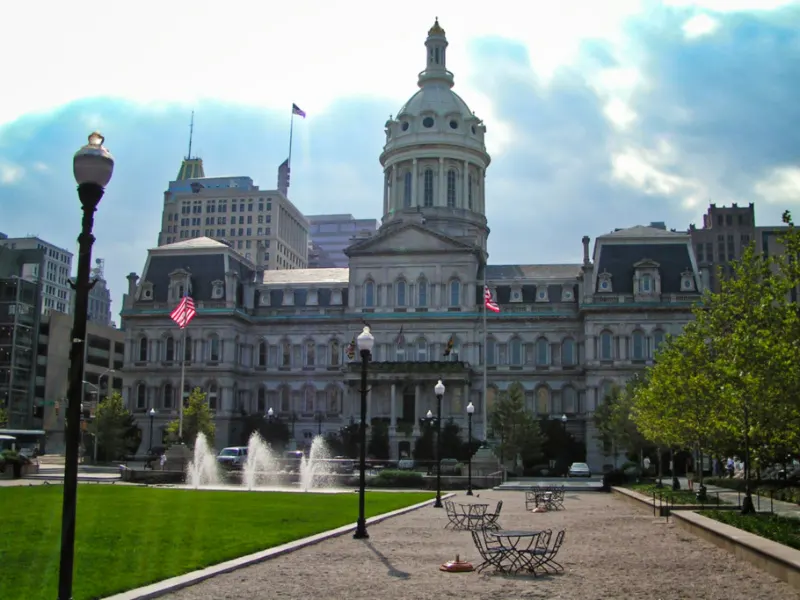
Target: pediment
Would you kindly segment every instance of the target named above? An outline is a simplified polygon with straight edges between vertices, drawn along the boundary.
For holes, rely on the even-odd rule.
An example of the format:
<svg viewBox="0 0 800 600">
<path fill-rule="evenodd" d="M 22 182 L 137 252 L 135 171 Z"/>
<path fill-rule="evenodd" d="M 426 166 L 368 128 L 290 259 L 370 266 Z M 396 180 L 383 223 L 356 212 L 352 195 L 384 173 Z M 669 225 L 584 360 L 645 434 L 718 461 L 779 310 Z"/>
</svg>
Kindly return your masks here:
<svg viewBox="0 0 800 600">
<path fill-rule="evenodd" d="M 350 256 L 384 254 L 412 253 L 432 253 L 462 251 L 474 251 L 472 247 L 426 227 L 416 224 L 411 224 L 383 232 L 347 248 L 346 254 Z"/>
<path fill-rule="evenodd" d="M 648 258 L 644 258 L 633 265 L 635 269 L 659 268 L 660 264 Z"/>
</svg>

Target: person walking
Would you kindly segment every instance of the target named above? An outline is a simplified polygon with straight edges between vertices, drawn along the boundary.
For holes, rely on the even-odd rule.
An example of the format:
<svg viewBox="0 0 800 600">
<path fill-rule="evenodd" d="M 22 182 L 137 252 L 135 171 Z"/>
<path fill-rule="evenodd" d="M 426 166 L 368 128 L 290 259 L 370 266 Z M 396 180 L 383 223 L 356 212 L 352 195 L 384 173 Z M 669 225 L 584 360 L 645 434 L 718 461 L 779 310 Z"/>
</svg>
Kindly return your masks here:
<svg viewBox="0 0 800 600">
<path fill-rule="evenodd" d="M 691 456 L 689 456 L 686 461 L 686 473 L 688 488 L 689 491 L 693 491 L 694 470 L 694 466 L 693 461 Z"/>
</svg>

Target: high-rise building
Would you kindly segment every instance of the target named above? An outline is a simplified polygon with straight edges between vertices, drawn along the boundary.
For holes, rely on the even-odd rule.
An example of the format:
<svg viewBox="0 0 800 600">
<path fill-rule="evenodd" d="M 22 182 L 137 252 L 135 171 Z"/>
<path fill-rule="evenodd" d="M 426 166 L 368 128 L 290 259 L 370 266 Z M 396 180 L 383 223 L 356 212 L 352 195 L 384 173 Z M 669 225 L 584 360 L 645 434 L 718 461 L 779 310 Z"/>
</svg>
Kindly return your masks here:
<svg viewBox="0 0 800 600">
<path fill-rule="evenodd" d="M 206 177 L 201 158 L 186 157 L 182 164 L 176 180 L 171 182 L 165 194 L 161 230 L 158 240 L 159 247 L 201 237 L 225 242 L 234 250 L 264 270 L 307 268 L 308 261 L 308 237 L 309 225 L 305 217 L 283 193 L 277 190 L 260 190 L 248 176 Z"/>
<path fill-rule="evenodd" d="M 314 215 L 306 217 L 310 225 L 310 234 L 313 253 L 309 258 L 309 268 L 342 268 L 347 266 L 349 260 L 343 251 L 357 240 L 367 238 L 375 234 L 378 228 L 377 219 L 356 219 L 352 214 L 332 214 L 330 215 Z"/>
<path fill-rule="evenodd" d="M 95 282 L 89 293 L 88 312 L 88 321 L 99 325 L 116 327 L 112 320 L 112 313 L 111 309 L 112 303 L 111 293 L 104 275 L 104 259 L 99 258 L 95 260 L 95 266 L 91 272 L 91 279 Z M 73 296 L 70 313 L 74 313 L 74 294 Z"/>
<path fill-rule="evenodd" d="M 43 265 L 33 264 L 27 266 L 21 276 L 28 281 L 36 282 L 42 277 L 43 285 L 41 311 L 45 315 L 53 311 L 69 313 L 72 309 L 72 290 L 69 284 L 71 275 L 73 254 L 67 250 L 59 247 L 36 236 L 16 237 L 2 236 L 0 240 L 0 246 L 7 247 L 13 250 L 25 250 L 40 249 L 44 251 L 45 257 Z"/>
</svg>

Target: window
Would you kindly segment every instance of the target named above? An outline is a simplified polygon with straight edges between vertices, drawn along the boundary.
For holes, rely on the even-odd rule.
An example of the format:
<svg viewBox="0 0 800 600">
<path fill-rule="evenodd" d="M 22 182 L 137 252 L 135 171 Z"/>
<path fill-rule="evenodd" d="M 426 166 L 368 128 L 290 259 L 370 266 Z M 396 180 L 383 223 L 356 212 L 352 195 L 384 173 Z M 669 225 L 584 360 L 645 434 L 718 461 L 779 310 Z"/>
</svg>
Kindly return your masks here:
<svg viewBox="0 0 800 600">
<path fill-rule="evenodd" d="M 260 340 L 258 348 L 258 366 L 266 366 L 267 362 L 268 350 L 268 346 L 265 340 Z"/>
<path fill-rule="evenodd" d="M 327 395 L 327 412 L 330 414 L 339 414 L 340 410 L 339 395 L 339 389 L 334 387 L 329 388 Z"/>
<path fill-rule="evenodd" d="M 148 361 L 148 341 L 146 337 L 142 337 L 139 341 L 139 345 L 138 352 L 139 357 L 138 360 L 144 362 Z"/>
<path fill-rule="evenodd" d="M 175 361 L 175 345 L 174 338 L 170 336 L 170 337 L 166 338 L 165 343 L 165 361 L 170 362 Z"/>
<path fill-rule="evenodd" d="M 174 391 L 172 384 L 166 383 L 163 389 L 162 407 L 166 409 L 171 409 L 173 405 Z"/>
<path fill-rule="evenodd" d="M 600 335 L 600 360 L 608 361 L 613 360 L 613 335 L 609 332 L 602 332 Z"/>
<path fill-rule="evenodd" d="M 290 390 L 288 386 L 283 386 L 280 391 L 280 406 L 279 408 L 280 412 L 287 413 L 291 411 Z"/>
<path fill-rule="evenodd" d="M 207 394 L 207 398 L 208 405 L 210 410 L 214 411 L 218 409 L 218 390 L 216 384 L 212 384 L 208 386 Z"/>
<path fill-rule="evenodd" d="M 283 342 L 281 347 L 282 351 L 281 360 L 281 367 L 287 368 L 291 366 L 291 344 L 287 341 Z"/>
<path fill-rule="evenodd" d="M 305 365 L 308 367 L 314 367 L 316 363 L 315 361 L 316 357 L 315 349 L 315 344 L 313 340 L 308 340 L 305 345 Z"/>
<path fill-rule="evenodd" d="M 632 359 L 635 360 L 640 361 L 645 359 L 645 338 L 644 334 L 640 331 L 634 331 L 632 335 Z"/>
<path fill-rule="evenodd" d="M 214 333 L 209 340 L 209 361 L 216 362 L 220 360 L 220 344 L 219 337 Z"/>
<path fill-rule="evenodd" d="M 652 276 L 648 275 L 642 275 L 639 281 L 639 289 L 640 293 L 650 293 L 653 287 L 652 282 Z"/>
<path fill-rule="evenodd" d="M 536 355 L 536 366 L 545 366 L 549 365 L 549 345 L 548 341 L 544 338 L 540 338 L 536 343 L 535 349 Z"/>
<path fill-rule="evenodd" d="M 400 307 L 406 306 L 406 293 L 407 289 L 406 282 L 402 280 L 398 280 L 396 284 L 396 305 Z"/>
<path fill-rule="evenodd" d="M 338 340 L 332 340 L 330 344 L 330 366 L 338 366 L 340 362 L 341 353 L 340 346 Z"/>
<path fill-rule="evenodd" d="M 452 208 L 456 206 L 456 171 L 451 169 L 447 174 L 447 206 Z"/>
<path fill-rule="evenodd" d="M 308 413 L 313 413 L 315 410 L 315 389 L 311 386 L 307 386 L 304 391 L 304 395 L 303 412 Z"/>
<path fill-rule="evenodd" d="M 257 404 L 256 409 L 258 414 L 262 415 L 266 413 L 266 391 L 263 387 L 259 387 L 257 395 Z"/>
<path fill-rule="evenodd" d="M 457 279 L 450 282 L 450 306 L 456 307 L 460 305 L 460 283 Z"/>
<path fill-rule="evenodd" d="M 510 343 L 510 364 L 516 366 L 522 366 L 522 344 L 520 338 L 513 338 Z"/>
<path fill-rule="evenodd" d="M 364 285 L 364 307 L 374 307 L 375 303 L 374 291 L 374 283 L 371 281 L 367 281 Z"/>
<path fill-rule="evenodd" d="M 433 171 L 430 169 L 426 169 L 424 173 L 424 192 L 423 203 L 425 207 L 433 207 Z"/>
<path fill-rule="evenodd" d="M 658 351 L 659 348 L 663 343 L 665 339 L 665 335 L 663 331 L 659 330 L 655 330 L 653 333 L 653 344 L 654 352 Z"/>
<path fill-rule="evenodd" d="M 485 359 L 487 366 L 494 366 L 496 359 L 496 341 L 492 338 L 488 338 L 485 351 L 486 353 Z"/>
<path fill-rule="evenodd" d="M 417 362 L 426 362 L 428 357 L 428 353 L 427 342 L 423 339 L 417 340 Z"/>
<path fill-rule="evenodd" d="M 191 362 L 192 358 L 192 339 L 189 335 L 185 338 L 184 357 L 185 362 Z"/>
<path fill-rule="evenodd" d="M 562 403 L 562 411 L 567 414 L 574 414 L 578 412 L 577 407 L 577 395 L 575 389 L 569 386 L 568 386 L 561 389 Z"/>
<path fill-rule="evenodd" d="M 137 385 L 136 404 L 136 408 L 142 410 L 146 409 L 147 405 L 147 390 L 145 384 L 141 383 Z"/>
<path fill-rule="evenodd" d="M 467 201 L 468 205 L 468 209 L 472 209 L 473 205 L 473 186 L 472 177 L 471 173 L 468 177 L 468 196 Z"/>
<path fill-rule="evenodd" d="M 411 207 L 412 197 L 412 175 L 410 172 L 406 172 L 404 176 L 403 201 L 404 208 L 408 208 Z"/>
<path fill-rule="evenodd" d="M 575 365 L 575 345 L 574 340 L 570 338 L 567 338 L 562 341 L 561 350 L 561 361 L 563 366 L 571 366 Z"/>
<path fill-rule="evenodd" d="M 418 307 L 427 307 L 427 281 L 423 278 L 418 281 L 417 287 L 418 293 Z"/>
<path fill-rule="evenodd" d="M 550 412 L 550 393 L 548 388 L 544 387 L 540 387 L 536 393 L 536 411 L 538 415 L 548 415 Z"/>
</svg>

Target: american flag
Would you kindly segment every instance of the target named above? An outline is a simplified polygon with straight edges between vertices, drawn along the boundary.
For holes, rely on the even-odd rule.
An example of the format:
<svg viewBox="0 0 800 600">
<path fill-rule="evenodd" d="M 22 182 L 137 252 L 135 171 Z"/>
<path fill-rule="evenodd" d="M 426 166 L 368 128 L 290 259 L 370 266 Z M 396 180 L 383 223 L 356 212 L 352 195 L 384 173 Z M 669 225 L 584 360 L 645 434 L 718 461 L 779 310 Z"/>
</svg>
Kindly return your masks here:
<svg viewBox="0 0 800 600">
<path fill-rule="evenodd" d="M 401 346 L 405 344 L 405 339 L 403 335 L 404 325 L 401 325 L 401 328 L 395 340 L 395 345 L 397 346 Z"/>
<path fill-rule="evenodd" d="M 307 117 L 306 116 L 306 112 L 301 109 L 295 104 L 293 104 L 292 107 L 292 113 L 293 115 L 297 115 L 303 118 Z"/>
<path fill-rule="evenodd" d="M 497 303 L 493 300 L 491 291 L 488 287 L 484 287 L 484 304 L 485 308 L 493 312 L 498 313 L 501 311 Z"/>
<path fill-rule="evenodd" d="M 192 298 L 188 296 L 184 296 L 178 306 L 174 309 L 170 315 L 171 319 L 182 329 L 186 327 L 194 317 L 196 314 L 196 310 L 194 302 Z"/>
</svg>

